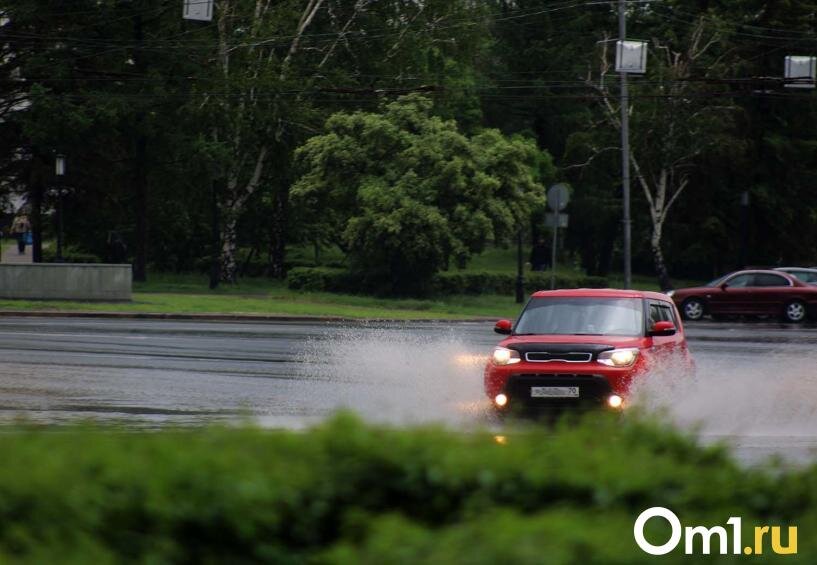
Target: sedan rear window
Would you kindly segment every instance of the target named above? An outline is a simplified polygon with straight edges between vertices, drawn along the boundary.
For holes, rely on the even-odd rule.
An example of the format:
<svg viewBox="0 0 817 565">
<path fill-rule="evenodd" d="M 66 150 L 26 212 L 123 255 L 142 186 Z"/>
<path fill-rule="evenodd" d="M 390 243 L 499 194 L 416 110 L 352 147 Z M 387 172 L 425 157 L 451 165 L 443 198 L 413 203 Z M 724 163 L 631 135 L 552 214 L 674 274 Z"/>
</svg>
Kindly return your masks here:
<svg viewBox="0 0 817 565">
<path fill-rule="evenodd" d="M 602 335 L 625 336 L 639 336 L 644 334 L 643 300 L 635 298 L 572 297 L 544 297 L 532 299 L 518 320 L 514 333 L 519 334 Z"/>
<path fill-rule="evenodd" d="M 791 286 L 790 282 L 785 278 L 781 276 L 771 274 L 759 273 L 754 275 L 754 286 L 761 287 L 787 286 Z"/>
</svg>

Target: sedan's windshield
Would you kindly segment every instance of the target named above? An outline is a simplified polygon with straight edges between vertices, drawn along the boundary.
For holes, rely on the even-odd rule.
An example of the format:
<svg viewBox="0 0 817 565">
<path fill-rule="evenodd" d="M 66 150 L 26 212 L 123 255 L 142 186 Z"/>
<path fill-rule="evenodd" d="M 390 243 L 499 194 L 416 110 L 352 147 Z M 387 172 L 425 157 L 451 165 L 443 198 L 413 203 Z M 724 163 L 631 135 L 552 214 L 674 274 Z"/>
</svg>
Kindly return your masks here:
<svg viewBox="0 0 817 565">
<path fill-rule="evenodd" d="M 727 274 L 709 282 L 702 286 L 709 287 L 714 287 L 718 286 L 724 282 L 724 281 L 731 275 Z"/>
<path fill-rule="evenodd" d="M 641 336 L 644 328 L 642 299 L 633 298 L 570 297 L 544 297 L 532 299 L 520 317 L 515 328 L 514 334 L 608 335 L 621 336 Z"/>
</svg>

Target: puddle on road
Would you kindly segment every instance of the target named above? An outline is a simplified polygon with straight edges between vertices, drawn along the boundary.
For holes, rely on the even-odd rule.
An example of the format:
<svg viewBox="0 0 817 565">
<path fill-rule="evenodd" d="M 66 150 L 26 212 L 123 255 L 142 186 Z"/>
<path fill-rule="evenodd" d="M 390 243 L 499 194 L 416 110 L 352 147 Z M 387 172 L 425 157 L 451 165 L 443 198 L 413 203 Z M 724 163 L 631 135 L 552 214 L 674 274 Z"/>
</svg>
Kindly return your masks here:
<svg viewBox="0 0 817 565">
<path fill-rule="evenodd" d="M 731 447 L 740 460 L 747 462 L 760 462 L 772 456 L 778 456 L 790 462 L 809 463 L 817 459 L 817 379 L 814 370 L 817 354 L 793 356 L 785 352 L 741 357 L 697 357 L 697 375 L 691 378 L 670 369 L 652 374 L 633 389 L 632 405 L 667 418 L 683 429 L 692 430 L 705 442 L 721 442 Z"/>
<path fill-rule="evenodd" d="M 735 448 L 739 458 L 756 461 L 778 454 L 789 460 L 813 460 L 817 455 L 817 370 L 817 355 L 767 354 L 742 356 L 697 356 L 697 375 L 693 377 L 671 368 L 651 375 L 636 386 L 630 403 L 633 407 L 668 418 L 679 427 L 695 432 L 705 441 L 723 441 Z M 355 410 L 369 420 L 400 424 L 435 422 L 458 425 L 489 424 L 493 422 L 482 390 L 482 373 L 485 351 L 478 351 L 450 331 L 421 335 L 392 329 L 386 330 L 354 328 L 310 343 L 302 357 L 304 374 L 343 384 L 330 390 L 331 398 L 323 399 L 327 409 L 345 407 Z"/>
<path fill-rule="evenodd" d="M 451 330 L 440 329 L 421 334 L 405 330 L 355 327 L 333 332 L 323 338 L 310 341 L 302 354 L 300 367 L 304 379 L 320 379 L 343 385 L 325 389 L 322 403 L 328 410 L 342 408 L 352 409 L 371 421 L 404 424 L 429 422 L 456 423 L 473 422 L 486 416 L 488 405 L 483 394 L 482 371 L 485 361 L 484 352 L 475 351 L 473 345 L 469 346 Z"/>
</svg>

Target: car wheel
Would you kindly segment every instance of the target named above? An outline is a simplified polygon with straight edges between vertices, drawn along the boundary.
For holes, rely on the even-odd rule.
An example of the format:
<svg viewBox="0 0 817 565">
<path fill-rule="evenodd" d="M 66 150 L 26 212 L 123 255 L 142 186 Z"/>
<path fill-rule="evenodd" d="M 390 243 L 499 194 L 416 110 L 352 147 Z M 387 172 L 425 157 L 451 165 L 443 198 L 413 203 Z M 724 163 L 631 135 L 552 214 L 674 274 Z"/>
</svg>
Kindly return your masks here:
<svg viewBox="0 0 817 565">
<path fill-rule="evenodd" d="M 690 298 L 683 302 L 682 311 L 683 316 L 686 320 L 695 321 L 700 320 L 703 316 L 705 311 L 704 304 L 699 298 Z"/>
<path fill-rule="evenodd" d="M 802 322 L 806 316 L 806 307 L 804 303 L 798 300 L 794 300 L 786 304 L 784 311 L 784 319 L 789 322 L 795 323 Z"/>
</svg>

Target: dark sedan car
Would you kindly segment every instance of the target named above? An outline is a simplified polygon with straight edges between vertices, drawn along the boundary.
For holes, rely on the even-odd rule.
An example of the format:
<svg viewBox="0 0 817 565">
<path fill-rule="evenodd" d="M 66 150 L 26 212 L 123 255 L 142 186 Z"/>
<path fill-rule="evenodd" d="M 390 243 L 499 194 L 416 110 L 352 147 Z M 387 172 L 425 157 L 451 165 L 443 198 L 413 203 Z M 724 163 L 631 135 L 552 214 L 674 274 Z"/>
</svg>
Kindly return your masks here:
<svg viewBox="0 0 817 565">
<path fill-rule="evenodd" d="M 706 313 L 716 318 L 734 315 L 766 315 L 781 316 L 789 322 L 801 322 L 809 315 L 817 311 L 817 287 L 805 283 L 785 272 L 770 270 L 745 270 L 728 274 L 703 286 L 676 290 L 668 292 L 686 320 L 700 320 Z"/>
</svg>

